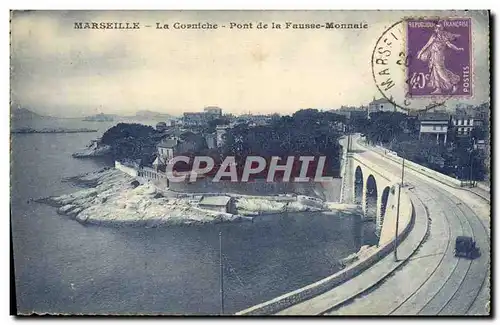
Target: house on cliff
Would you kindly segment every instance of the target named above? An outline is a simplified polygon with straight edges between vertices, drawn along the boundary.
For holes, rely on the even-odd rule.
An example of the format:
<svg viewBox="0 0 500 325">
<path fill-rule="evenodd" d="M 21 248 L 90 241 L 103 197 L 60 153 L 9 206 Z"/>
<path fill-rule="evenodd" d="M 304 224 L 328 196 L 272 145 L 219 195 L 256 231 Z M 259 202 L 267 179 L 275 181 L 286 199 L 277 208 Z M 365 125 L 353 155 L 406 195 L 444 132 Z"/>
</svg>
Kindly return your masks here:
<svg viewBox="0 0 500 325">
<path fill-rule="evenodd" d="M 179 141 L 177 138 L 168 138 L 170 139 L 165 139 L 160 142 L 157 146 L 157 156 L 153 163 L 153 167 L 157 170 L 161 167 L 166 165 L 170 159 L 172 159 L 177 152 L 178 151 Z"/>
<path fill-rule="evenodd" d="M 206 139 L 202 135 L 189 132 L 183 132 L 180 136 L 174 135 L 170 135 L 160 141 L 157 145 L 156 158 L 153 163 L 153 167 L 157 170 L 164 170 L 169 161 L 176 155 L 188 155 L 199 152 L 207 147 Z"/>
</svg>

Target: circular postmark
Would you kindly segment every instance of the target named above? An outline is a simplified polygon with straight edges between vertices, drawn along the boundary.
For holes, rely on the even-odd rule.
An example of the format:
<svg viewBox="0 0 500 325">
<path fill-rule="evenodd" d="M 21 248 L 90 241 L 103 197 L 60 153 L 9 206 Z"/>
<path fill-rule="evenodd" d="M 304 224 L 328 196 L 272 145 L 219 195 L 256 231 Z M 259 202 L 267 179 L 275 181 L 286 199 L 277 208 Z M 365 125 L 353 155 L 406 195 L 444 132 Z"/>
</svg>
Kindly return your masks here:
<svg viewBox="0 0 500 325">
<path fill-rule="evenodd" d="M 447 99 L 451 97 L 450 95 L 433 95 L 418 97 L 411 96 L 410 87 L 418 86 L 419 79 L 414 76 L 409 75 L 408 68 L 420 58 L 415 57 L 407 52 L 406 20 L 402 20 L 393 24 L 382 33 L 375 45 L 372 54 L 371 62 L 373 79 L 377 88 L 383 97 L 395 106 L 404 111 L 411 112 L 421 112 L 444 105 Z"/>
</svg>

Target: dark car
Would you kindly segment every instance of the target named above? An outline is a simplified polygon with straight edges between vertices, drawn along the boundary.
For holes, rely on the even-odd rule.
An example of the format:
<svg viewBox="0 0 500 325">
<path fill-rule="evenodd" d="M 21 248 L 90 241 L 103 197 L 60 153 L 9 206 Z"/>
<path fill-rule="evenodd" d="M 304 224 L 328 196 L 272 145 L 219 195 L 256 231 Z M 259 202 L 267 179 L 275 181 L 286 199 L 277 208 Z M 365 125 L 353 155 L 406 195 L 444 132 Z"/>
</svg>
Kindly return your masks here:
<svg viewBox="0 0 500 325">
<path fill-rule="evenodd" d="M 455 247 L 455 256 L 459 257 L 461 256 L 469 258 L 474 258 L 479 255 L 479 250 L 476 246 L 476 242 L 471 237 L 465 236 L 459 236 L 456 238 Z"/>
</svg>

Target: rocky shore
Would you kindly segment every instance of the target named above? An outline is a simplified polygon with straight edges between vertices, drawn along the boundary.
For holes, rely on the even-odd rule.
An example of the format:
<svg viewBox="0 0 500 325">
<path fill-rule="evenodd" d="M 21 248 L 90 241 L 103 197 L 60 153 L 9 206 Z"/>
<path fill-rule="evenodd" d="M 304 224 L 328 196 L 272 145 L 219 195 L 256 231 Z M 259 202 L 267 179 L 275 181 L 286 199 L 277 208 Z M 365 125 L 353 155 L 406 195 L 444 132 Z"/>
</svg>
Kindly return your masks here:
<svg viewBox="0 0 500 325">
<path fill-rule="evenodd" d="M 195 196 L 179 196 L 179 193 L 159 189 L 153 184 L 148 182 L 141 184 L 131 176 L 113 168 L 106 168 L 99 171 L 73 177 L 63 180 L 78 184 L 84 188 L 74 193 L 53 197 L 42 198 L 35 201 L 56 207 L 59 214 L 67 216 L 83 224 L 118 226 L 123 225 L 153 227 L 178 224 L 200 224 L 252 220 L 253 216 L 267 213 L 317 211 L 325 210 L 325 206 L 318 200 L 313 203 L 304 198 L 289 202 L 276 200 L 276 198 L 269 198 L 245 196 L 236 198 L 237 215 L 200 208 L 198 204 L 200 198 Z"/>
<path fill-rule="evenodd" d="M 87 148 L 80 151 L 78 151 L 72 154 L 72 157 L 77 158 L 87 158 L 100 157 L 107 156 L 110 152 L 111 148 L 108 146 L 102 146 L 98 148 Z"/>
<path fill-rule="evenodd" d="M 166 197 L 151 184 L 137 185 L 133 178 L 115 169 L 105 169 L 98 172 L 83 175 L 69 179 L 88 187 L 74 193 L 60 196 L 43 198 L 35 201 L 45 203 L 58 208 L 57 213 L 70 217 L 84 224 L 108 225 L 117 226 L 121 225 L 155 227 L 160 225 L 206 223 L 237 220 L 243 218 L 234 215 L 212 211 L 203 210 L 196 207 L 187 199 L 179 199 L 171 197 Z"/>
<path fill-rule="evenodd" d="M 72 154 L 72 157 L 77 158 L 86 158 L 103 157 L 108 155 L 111 151 L 111 147 L 100 143 L 100 140 L 94 140 L 84 149 L 76 152 Z"/>
</svg>

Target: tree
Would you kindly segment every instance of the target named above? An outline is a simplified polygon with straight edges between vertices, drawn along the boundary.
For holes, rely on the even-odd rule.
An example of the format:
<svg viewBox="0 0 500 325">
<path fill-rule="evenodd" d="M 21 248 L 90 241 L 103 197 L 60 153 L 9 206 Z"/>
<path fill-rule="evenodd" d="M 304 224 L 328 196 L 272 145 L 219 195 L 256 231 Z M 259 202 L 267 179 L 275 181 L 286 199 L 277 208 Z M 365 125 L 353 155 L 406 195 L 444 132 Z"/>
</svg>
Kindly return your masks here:
<svg viewBox="0 0 500 325">
<path fill-rule="evenodd" d="M 229 125 L 230 123 L 229 119 L 225 117 L 221 117 L 223 118 L 219 118 L 208 121 L 208 123 L 207 127 L 204 128 L 203 132 L 208 133 L 212 133 L 216 131 L 216 127 L 220 125 Z"/>
<path fill-rule="evenodd" d="M 473 128 L 470 135 L 473 139 L 480 140 L 485 140 L 487 135 L 487 127 L 483 126 L 477 126 Z"/>
<path fill-rule="evenodd" d="M 159 140 L 153 127 L 139 124 L 119 123 L 106 131 L 101 138 L 101 143 L 111 146 L 111 153 L 114 159 L 120 160 L 122 159 L 141 160 L 142 163 L 149 164 L 154 158 L 156 150 L 156 145 Z"/>
<path fill-rule="evenodd" d="M 389 143 L 397 137 L 401 136 L 404 132 L 407 116 L 404 114 L 397 112 L 375 112 L 370 115 L 370 119 L 366 129 L 364 133 L 365 133 L 367 140 L 373 143 L 382 143 L 386 144 Z"/>
<path fill-rule="evenodd" d="M 338 141 L 339 135 L 331 126 L 332 121 L 336 121 L 342 118 L 330 113 L 320 112 L 314 109 L 306 109 L 297 112 L 291 116 L 285 116 L 272 120 L 271 125 L 265 126 L 249 127 L 245 125 L 239 125 L 227 131 L 225 144 L 223 148 L 223 154 L 234 156 L 238 164 L 242 165 L 248 155 L 257 155 L 269 159 L 274 155 L 284 159 L 289 156 L 309 155 L 314 156 L 326 156 L 327 169 L 330 173 L 339 171 L 341 149 Z"/>
<path fill-rule="evenodd" d="M 208 148 L 205 138 L 201 134 L 188 131 L 181 134 L 180 138 L 182 141 L 179 150 L 180 154 L 187 153 L 198 153 Z"/>
</svg>

